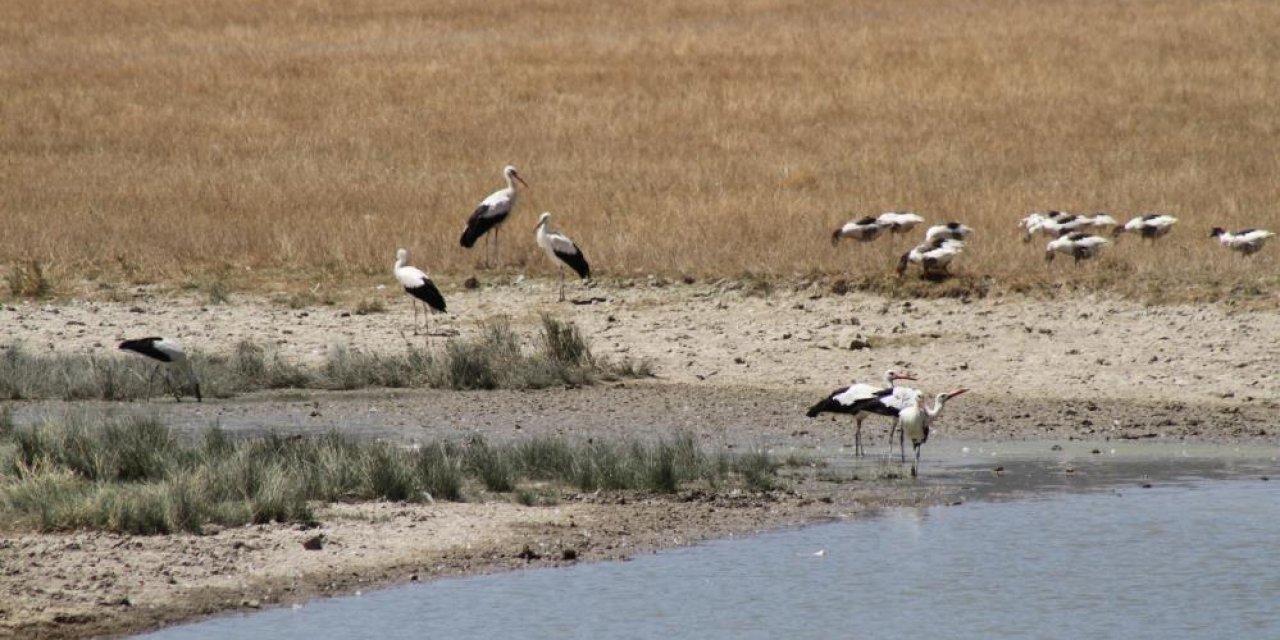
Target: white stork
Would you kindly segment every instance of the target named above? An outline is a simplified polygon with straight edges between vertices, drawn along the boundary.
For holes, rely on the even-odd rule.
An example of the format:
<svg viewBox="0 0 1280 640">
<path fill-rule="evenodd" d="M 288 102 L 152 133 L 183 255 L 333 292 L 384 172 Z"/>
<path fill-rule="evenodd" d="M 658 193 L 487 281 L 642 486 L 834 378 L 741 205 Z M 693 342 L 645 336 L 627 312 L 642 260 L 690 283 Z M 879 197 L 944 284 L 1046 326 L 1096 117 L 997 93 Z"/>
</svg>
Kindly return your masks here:
<svg viewBox="0 0 1280 640">
<path fill-rule="evenodd" d="M 1246 229 L 1234 232 L 1229 232 L 1219 227 L 1213 227 L 1210 237 L 1216 237 L 1222 246 L 1238 252 L 1243 256 L 1249 256 L 1261 250 L 1268 238 L 1275 236 L 1275 233 L 1260 229 Z"/>
<path fill-rule="evenodd" d="M 418 335 L 417 317 L 418 313 L 418 301 L 422 302 L 425 308 L 424 313 L 426 317 L 426 333 L 430 334 L 429 323 L 430 316 L 433 312 L 447 313 L 445 300 L 436 286 L 425 272 L 415 267 L 406 265 L 408 251 L 402 248 L 396 251 L 396 260 L 393 267 L 393 274 L 409 296 L 414 315 L 413 324 L 414 335 Z"/>
<path fill-rule="evenodd" d="M 961 388 L 952 391 L 938 394 L 932 407 L 928 408 L 923 407 L 917 402 L 901 410 L 894 425 L 894 429 L 900 429 L 899 436 L 902 459 L 905 463 L 905 446 L 903 442 L 904 437 L 910 437 L 916 457 L 911 470 L 912 477 L 917 476 L 921 446 L 927 442 L 930 431 L 931 422 L 939 417 L 942 411 L 946 401 L 967 391 L 967 389 Z"/>
<path fill-rule="evenodd" d="M 1116 226 L 1118 222 L 1108 214 L 1098 213 L 1093 216 L 1079 215 L 1067 215 L 1043 221 L 1040 228 L 1042 232 L 1052 237 L 1061 237 L 1071 233 L 1080 232 L 1087 228 L 1098 230 Z"/>
<path fill-rule="evenodd" d="M 885 212 L 876 217 L 876 223 L 881 227 L 887 229 L 893 234 L 900 234 L 908 232 L 919 224 L 924 222 L 924 218 L 912 212 Z"/>
<path fill-rule="evenodd" d="M 878 221 L 876 217 L 866 216 L 846 223 L 832 233 L 831 240 L 834 247 L 842 238 L 850 238 L 860 241 L 867 242 L 876 239 L 884 228 Z"/>
<path fill-rule="evenodd" d="M 1071 214 L 1061 211 L 1052 210 L 1047 212 L 1034 212 L 1020 220 L 1019 225 L 1024 231 L 1023 242 L 1030 242 L 1034 234 L 1039 232 L 1043 232 L 1043 228 L 1046 221 L 1056 220 Z"/>
<path fill-rule="evenodd" d="M 864 414 L 869 413 L 891 417 L 896 417 L 901 409 L 914 404 L 920 392 L 912 388 L 895 386 L 895 380 L 917 380 L 911 372 L 900 372 L 892 369 L 885 372 L 884 377 L 886 387 L 879 387 L 864 383 L 855 383 L 831 392 L 826 398 L 809 408 L 806 413 L 806 417 L 813 418 L 823 413 L 840 413 L 853 415 L 856 421 L 855 436 L 855 456 L 863 455 L 861 440 L 861 433 Z"/>
<path fill-rule="evenodd" d="M 560 301 L 565 301 L 564 288 L 564 266 L 569 266 L 582 280 L 590 279 L 590 267 L 579 247 L 569 238 L 561 233 L 547 229 L 551 214 L 545 211 L 540 217 L 536 227 L 535 237 L 537 243 L 557 265 L 560 279 Z"/>
<path fill-rule="evenodd" d="M 949 275 L 947 269 L 951 260 L 964 249 L 964 241 L 938 237 L 932 241 L 928 241 L 913 248 L 901 256 L 897 268 L 897 272 L 900 278 L 905 272 L 909 263 L 915 263 L 921 265 L 923 278 L 942 278 Z"/>
<path fill-rule="evenodd" d="M 1097 256 L 1108 242 L 1105 238 L 1080 232 L 1074 232 L 1058 238 L 1049 242 L 1046 249 L 1046 262 L 1052 262 L 1056 253 L 1071 255 L 1076 263 Z"/>
<path fill-rule="evenodd" d="M 138 354 L 151 359 L 159 363 L 148 379 L 147 396 L 149 400 L 155 375 L 163 366 L 166 370 L 166 376 L 176 389 L 175 397 L 180 403 L 182 394 L 180 385 L 173 378 L 175 369 L 183 369 L 198 402 L 202 402 L 202 398 L 199 381 L 185 352 L 178 342 L 160 337 L 148 337 L 144 338 L 127 340 L 120 342 L 118 349 Z"/>
<path fill-rule="evenodd" d="M 958 222 L 950 222 L 945 224 L 932 226 L 926 232 L 926 243 L 941 239 L 965 240 L 972 233 L 973 229 Z"/>
<path fill-rule="evenodd" d="M 493 253 L 498 253 L 498 237 L 500 226 L 507 218 L 514 208 L 518 195 L 516 185 L 517 181 L 527 187 L 528 185 L 519 174 L 515 166 L 507 165 L 503 171 L 508 186 L 493 193 L 484 199 L 470 216 L 460 241 L 462 247 L 470 249 L 481 236 L 485 236 L 488 231 L 493 230 Z M 486 239 L 486 263 L 488 260 L 488 239 Z"/>
<path fill-rule="evenodd" d="M 1166 235 L 1179 220 L 1169 214 L 1146 214 L 1130 219 L 1124 226 L 1117 226 L 1113 231 L 1113 236 L 1117 237 L 1126 232 L 1138 233 L 1142 239 L 1155 239 Z"/>
</svg>

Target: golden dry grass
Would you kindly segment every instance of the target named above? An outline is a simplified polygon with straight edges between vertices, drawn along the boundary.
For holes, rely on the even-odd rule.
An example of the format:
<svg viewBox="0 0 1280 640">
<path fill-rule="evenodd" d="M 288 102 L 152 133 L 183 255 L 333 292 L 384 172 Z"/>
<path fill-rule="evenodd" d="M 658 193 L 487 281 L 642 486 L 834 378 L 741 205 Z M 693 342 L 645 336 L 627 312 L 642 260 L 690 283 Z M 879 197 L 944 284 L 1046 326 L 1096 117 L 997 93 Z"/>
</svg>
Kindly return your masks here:
<svg viewBox="0 0 1280 640">
<path fill-rule="evenodd" d="M 1280 285 L 1280 243 L 1248 261 L 1228 254 L 1208 238 L 1211 225 L 1280 227 L 1280 110 L 1280 3 L 1264 0 L 1204 1 L 909 0 L 596 3 L 565 0 L 345 0 L 278 3 L 226 0 L 204 2 L 8 0 L 0 5 L 0 264 L 53 263 L 53 276 L 181 280 L 229 269 L 343 275 L 388 273 L 397 246 L 410 248 L 414 264 L 439 272 L 468 274 L 480 256 L 457 246 L 464 220 L 482 196 L 501 186 L 501 165 L 516 163 L 532 185 L 504 234 L 504 263 L 549 274 L 531 239 L 538 211 L 550 210 L 603 274 L 665 273 L 703 275 L 828 273 L 878 279 L 906 246 L 828 245 L 829 230 L 850 217 L 892 209 L 914 209 L 933 221 L 960 219 L 980 230 L 956 270 L 1024 287 L 1073 281 L 1166 293 L 1190 286 L 1217 292 L 1267 292 Z M 1183 221 L 1155 250 L 1125 237 L 1102 262 L 1078 270 L 1062 259 L 1046 270 L 1042 246 L 1017 243 L 1016 219 L 1045 208 L 1130 214 L 1169 211 Z"/>
</svg>

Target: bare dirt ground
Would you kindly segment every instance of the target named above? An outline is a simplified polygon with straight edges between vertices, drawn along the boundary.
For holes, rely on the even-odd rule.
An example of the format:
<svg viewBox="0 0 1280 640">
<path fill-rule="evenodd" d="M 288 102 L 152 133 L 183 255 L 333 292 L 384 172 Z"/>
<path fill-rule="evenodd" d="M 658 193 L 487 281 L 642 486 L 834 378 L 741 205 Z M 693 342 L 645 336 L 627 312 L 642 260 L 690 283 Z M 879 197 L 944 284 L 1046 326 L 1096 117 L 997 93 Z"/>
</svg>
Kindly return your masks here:
<svg viewBox="0 0 1280 640">
<path fill-rule="evenodd" d="M 651 360 L 657 379 L 542 391 L 449 392 L 432 390 L 268 393 L 195 404 L 156 400 L 146 407 L 180 428 L 218 425 L 237 431 L 320 432 L 331 428 L 409 443 L 481 433 L 495 439 L 553 432 L 581 438 L 691 433 L 708 446 L 790 448 L 822 456 L 852 445 L 849 420 L 804 418 L 803 408 L 849 380 L 875 380 L 886 367 L 911 367 L 928 393 L 965 386 L 973 390 L 949 405 L 936 438 L 966 440 L 1105 440 L 1226 442 L 1271 447 L 1280 428 L 1280 313 L 1209 306 L 1151 307 L 1105 298 L 1035 300 L 1024 297 L 897 301 L 865 295 L 833 295 L 818 285 L 763 290 L 734 283 L 575 289 L 572 296 L 595 304 L 555 304 L 552 282 L 507 280 L 475 290 L 445 288 L 452 314 L 437 324 L 438 332 L 470 334 L 483 322 L 505 316 L 520 332 L 533 332 L 540 311 L 577 321 L 600 356 Z M 786 492 L 726 495 L 689 491 L 672 500 L 637 496 L 567 496 L 555 506 L 523 507 L 492 496 L 462 504 L 333 506 L 320 511 L 320 529 L 260 525 L 189 536 L 132 537 L 97 533 L 0 534 L 0 637 L 77 637 L 123 633 L 230 609 L 264 606 L 416 579 L 608 558 L 719 536 L 859 514 L 892 504 L 934 504 L 954 499 L 953 487 L 926 474 L 918 481 L 887 478 L 840 484 L 791 470 Z M 286 357 L 316 363 L 335 343 L 388 352 L 404 347 L 409 309 L 396 289 L 367 291 L 385 298 L 391 312 L 359 316 L 337 307 L 290 308 L 263 297 L 238 296 L 227 306 L 156 296 L 143 289 L 127 302 L 73 301 L 53 305 L 21 304 L 0 310 L 3 343 L 22 341 L 28 348 L 107 353 L 122 338 L 166 334 L 207 352 L 225 351 L 244 338 L 271 345 Z M 68 410 L 138 411 L 138 404 L 41 402 L 18 405 L 19 421 Z M 887 421 L 869 420 L 872 451 L 882 451 Z M 306 550 L 301 543 L 322 535 L 320 550 Z"/>
</svg>

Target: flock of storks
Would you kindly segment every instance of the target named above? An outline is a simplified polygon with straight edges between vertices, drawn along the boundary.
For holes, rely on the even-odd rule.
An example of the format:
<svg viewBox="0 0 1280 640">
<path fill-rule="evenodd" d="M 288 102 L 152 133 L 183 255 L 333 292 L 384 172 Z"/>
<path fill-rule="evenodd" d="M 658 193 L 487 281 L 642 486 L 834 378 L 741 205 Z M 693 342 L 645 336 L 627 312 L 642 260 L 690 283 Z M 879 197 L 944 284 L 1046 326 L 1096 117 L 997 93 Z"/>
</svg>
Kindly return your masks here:
<svg viewBox="0 0 1280 640">
<path fill-rule="evenodd" d="M 879 415 L 895 418 L 890 433 L 890 454 L 894 431 L 899 431 L 900 454 L 905 462 L 905 437 L 911 440 L 915 454 L 912 475 L 917 473 L 921 446 L 928 440 L 931 422 L 939 416 L 947 400 L 968 391 L 962 388 L 938 394 L 930 408 L 923 405 L 920 390 L 896 385 L 897 380 L 915 380 L 914 374 L 892 370 L 885 372 L 885 387 L 858 382 L 836 390 L 806 411 L 809 418 L 828 412 L 855 416 L 855 456 L 863 455 L 861 435 L 865 415 Z M 1111 228 L 1113 237 L 1128 232 L 1153 241 L 1168 234 L 1178 219 L 1168 214 L 1154 213 L 1134 217 L 1122 226 L 1108 214 L 1076 215 L 1060 211 L 1034 212 L 1018 222 L 1027 243 L 1038 233 L 1052 238 L 1046 245 L 1046 261 L 1052 261 L 1056 253 L 1072 256 L 1076 262 L 1095 257 L 1109 241 L 1096 233 Z M 502 170 L 508 185 L 484 198 L 468 219 L 459 244 L 471 249 L 482 236 L 486 241 L 485 263 L 497 252 L 499 231 L 514 209 L 518 194 L 517 183 L 529 186 L 513 165 Z M 950 261 L 962 252 L 973 229 L 956 221 L 929 227 L 922 242 L 900 256 L 896 270 L 901 277 L 911 263 L 918 264 L 925 278 L 947 277 Z M 148 396 L 157 371 L 166 365 L 171 383 L 178 371 L 184 372 L 198 402 L 202 400 L 198 380 L 183 349 L 176 341 L 158 337 L 122 341 L 119 349 L 143 355 L 160 363 L 148 381 Z M 550 212 L 543 212 L 535 228 L 535 241 L 559 267 L 561 302 L 564 298 L 564 267 L 572 269 L 582 280 L 590 279 L 590 267 L 581 249 L 568 236 L 549 229 Z M 428 320 L 432 313 L 446 313 L 446 301 L 427 273 L 407 264 L 408 251 L 402 248 L 397 250 L 393 273 L 412 300 L 415 335 L 418 329 L 418 301 L 423 304 Z M 887 212 L 880 215 L 862 217 L 846 223 L 831 234 L 833 246 L 844 237 L 868 243 L 886 232 L 892 235 L 908 233 L 925 219 L 912 212 Z M 1215 226 L 1210 234 L 1225 247 L 1246 256 L 1256 253 L 1274 233 L 1260 229 L 1244 229 L 1233 233 Z"/>
<path fill-rule="evenodd" d="M 1058 253 L 1072 256 L 1076 263 L 1097 256 L 1110 241 L 1099 233 L 1111 228 L 1113 237 L 1126 233 L 1135 233 L 1147 241 L 1166 236 L 1178 220 L 1169 214 L 1153 213 L 1136 216 L 1122 226 L 1108 214 L 1078 215 L 1061 211 L 1033 212 L 1019 221 L 1018 226 L 1024 231 L 1024 241 L 1029 243 L 1038 232 L 1052 239 L 1046 245 L 1046 261 L 1051 262 Z M 923 241 L 903 254 L 898 261 L 897 272 L 901 276 L 912 262 L 921 266 L 923 277 L 936 278 L 947 277 L 949 264 L 965 248 L 965 242 L 973 229 L 957 221 L 928 227 Z M 886 212 L 878 216 L 865 216 L 848 222 L 833 232 L 831 238 L 834 245 L 844 237 L 865 242 L 873 241 L 886 232 L 892 235 L 905 233 L 924 222 L 924 218 L 912 212 Z M 1230 232 L 1214 226 L 1209 237 L 1216 238 L 1222 246 L 1248 256 L 1258 252 L 1275 233 L 1263 229 L 1251 228 Z"/>
</svg>

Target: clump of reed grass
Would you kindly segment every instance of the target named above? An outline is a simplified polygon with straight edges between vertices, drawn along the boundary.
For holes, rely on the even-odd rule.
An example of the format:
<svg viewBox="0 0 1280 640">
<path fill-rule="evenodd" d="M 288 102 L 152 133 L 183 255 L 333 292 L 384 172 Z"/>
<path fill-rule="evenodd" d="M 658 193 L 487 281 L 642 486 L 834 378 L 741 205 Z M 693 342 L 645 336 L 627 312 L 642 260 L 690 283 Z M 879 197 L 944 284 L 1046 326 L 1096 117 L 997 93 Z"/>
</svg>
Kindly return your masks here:
<svg viewBox="0 0 1280 640">
<path fill-rule="evenodd" d="M 6 278 L 9 290 L 14 297 L 39 299 L 51 296 L 54 292 L 55 287 L 52 277 L 48 272 L 44 264 L 36 259 L 12 265 Z"/>
<path fill-rule="evenodd" d="M 0 518 L 10 526 L 48 531 L 94 529 L 140 534 L 198 532 L 209 523 L 230 526 L 251 523 L 314 521 L 316 504 L 338 501 L 422 502 L 465 499 L 467 486 L 477 486 L 530 506 L 556 504 L 562 491 L 620 490 L 672 494 L 697 482 L 714 487 L 731 481 L 756 490 L 774 488 L 777 464 L 765 453 L 707 455 L 688 434 L 650 441 L 583 442 L 547 437 L 497 445 L 478 437 L 464 443 L 440 441 L 426 446 L 405 447 L 385 442 L 361 441 L 336 433 L 310 437 L 273 435 L 240 440 L 214 427 L 185 443 L 152 416 L 110 417 L 93 422 L 73 414 L 62 421 L 17 427 L 8 415 L 0 415 Z"/>
<path fill-rule="evenodd" d="M 505 323 L 488 323 L 476 338 L 450 340 L 442 352 L 410 346 L 401 352 L 386 354 L 339 346 L 333 348 L 324 362 L 316 367 L 303 367 L 260 344 L 243 340 L 228 355 L 208 355 L 196 351 L 188 355 L 207 395 L 217 397 L 268 389 L 301 389 L 346 390 L 374 387 L 397 388 L 422 387 L 457 389 L 536 389 L 561 385 L 580 386 L 594 383 L 599 378 L 643 377 L 653 374 L 650 362 L 626 360 L 615 363 L 593 357 L 587 341 L 575 325 L 544 316 L 541 332 L 527 350 L 518 335 Z M 155 363 L 124 354 L 36 354 L 17 344 L 0 349 L 0 399 L 135 400 L 177 389 L 166 370 L 155 374 Z"/>
</svg>

